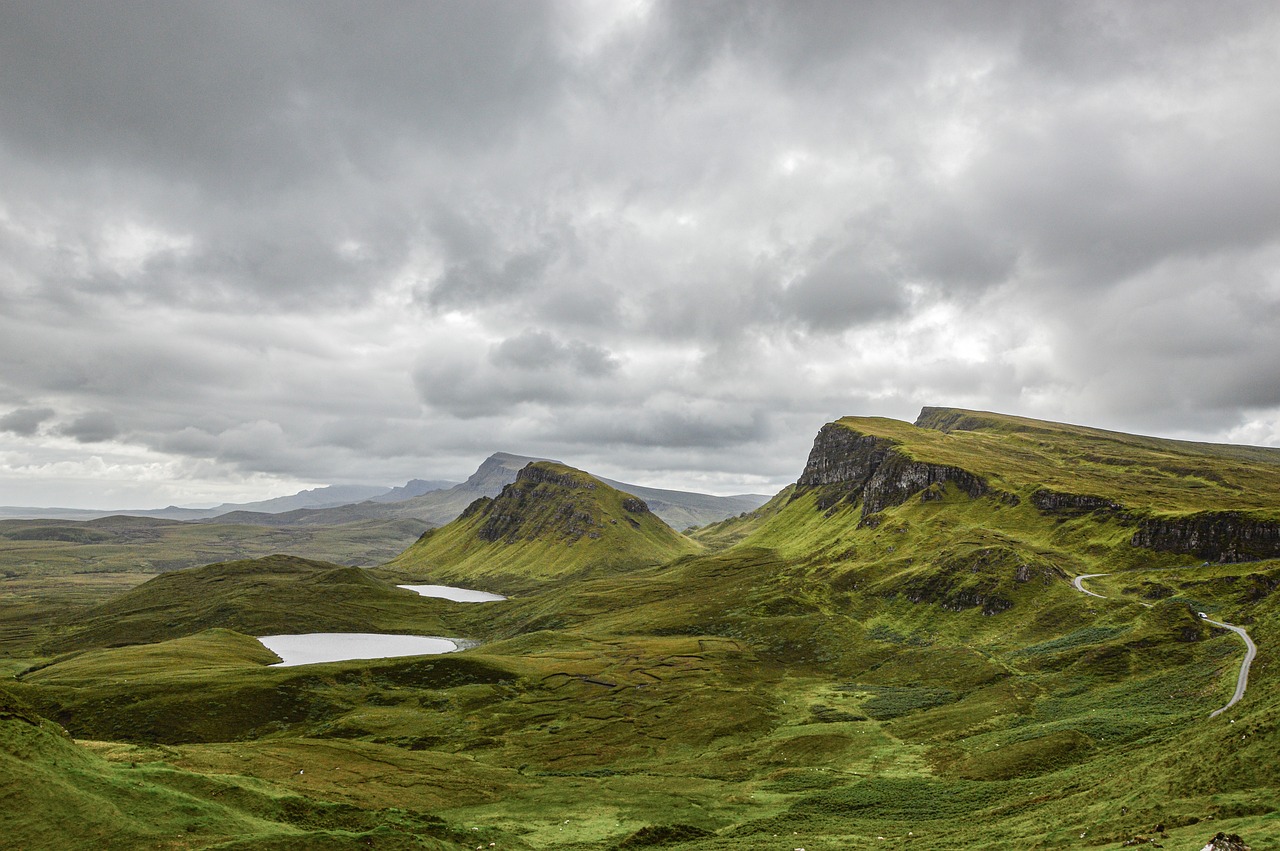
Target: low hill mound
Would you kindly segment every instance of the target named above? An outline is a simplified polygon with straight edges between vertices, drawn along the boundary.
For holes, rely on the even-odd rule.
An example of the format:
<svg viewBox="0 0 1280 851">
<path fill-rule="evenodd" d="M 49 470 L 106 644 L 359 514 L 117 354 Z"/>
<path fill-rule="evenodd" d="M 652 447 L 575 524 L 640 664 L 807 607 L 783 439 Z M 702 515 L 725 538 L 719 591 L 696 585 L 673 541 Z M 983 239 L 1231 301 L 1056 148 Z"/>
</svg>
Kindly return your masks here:
<svg viewBox="0 0 1280 851">
<path fill-rule="evenodd" d="M 582 471 L 555 462 L 534 462 L 521 469 L 515 482 L 505 487 L 497 497 L 476 499 L 452 524 L 425 533 L 422 538 L 387 566 L 395 573 L 449 580 L 491 579 L 503 588 L 598 570 L 616 570 L 662 562 L 698 550 L 698 545 L 678 533 L 651 512 L 644 501 L 612 487 Z"/>
<path fill-rule="evenodd" d="M 210 628 L 224 628 L 251 635 L 332 631 L 366 631 L 434 628 L 438 625 L 422 610 L 421 598 L 377 578 L 364 569 L 276 554 L 265 558 L 213 564 L 159 575 L 134 589 L 76 616 L 76 620 L 53 644 L 54 649 L 150 643 L 194 634 Z"/>
</svg>

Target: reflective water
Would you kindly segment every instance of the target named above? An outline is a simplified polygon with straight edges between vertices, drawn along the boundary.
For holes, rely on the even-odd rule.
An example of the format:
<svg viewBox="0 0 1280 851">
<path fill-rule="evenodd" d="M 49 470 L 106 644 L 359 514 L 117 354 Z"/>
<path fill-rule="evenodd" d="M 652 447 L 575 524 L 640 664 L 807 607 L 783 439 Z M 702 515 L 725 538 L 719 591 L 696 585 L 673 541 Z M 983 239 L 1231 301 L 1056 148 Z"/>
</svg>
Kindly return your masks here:
<svg viewBox="0 0 1280 851">
<path fill-rule="evenodd" d="M 448 653 L 460 649 L 458 644 L 446 638 L 414 635 L 352 633 L 314 633 L 308 634 L 263 636 L 257 640 L 284 660 L 272 666 L 281 667 L 360 659 L 373 659 Z"/>
<path fill-rule="evenodd" d="M 422 596 L 440 598 L 460 602 L 489 602 L 507 600 L 504 596 L 483 591 L 440 585 L 398 585 L 397 587 L 407 589 L 415 592 Z"/>
</svg>

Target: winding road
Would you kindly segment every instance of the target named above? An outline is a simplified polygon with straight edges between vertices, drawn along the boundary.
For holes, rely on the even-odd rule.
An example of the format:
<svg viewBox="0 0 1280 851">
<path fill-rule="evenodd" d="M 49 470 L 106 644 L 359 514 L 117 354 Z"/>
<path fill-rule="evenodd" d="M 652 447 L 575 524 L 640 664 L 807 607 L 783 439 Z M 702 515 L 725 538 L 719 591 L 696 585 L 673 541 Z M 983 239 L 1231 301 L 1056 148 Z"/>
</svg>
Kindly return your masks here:
<svg viewBox="0 0 1280 851">
<path fill-rule="evenodd" d="M 1246 653 L 1241 665 L 1234 695 L 1226 705 L 1210 713 L 1211 718 L 1217 716 L 1233 706 L 1242 699 L 1247 687 L 1250 667 L 1257 653 L 1257 647 L 1244 628 L 1231 624 L 1210 619 L 1202 612 L 1198 615 L 1207 623 L 1227 629 L 1239 635 L 1246 645 Z M 1102 599 L 1110 599 L 1105 596 L 1086 589 L 1083 585 L 1083 580 L 1109 575 L 1108 573 L 1078 575 L 1073 580 L 1074 587 L 1082 593 Z M 1152 604 L 1142 603 L 1141 604 L 1150 608 Z"/>
<path fill-rule="evenodd" d="M 1073 581 L 1075 588 L 1085 594 L 1102 599 L 1107 599 L 1105 596 L 1088 590 L 1082 584 L 1083 580 L 1103 576 L 1110 575 L 1107 573 L 1098 573 L 1096 574 L 1088 574 L 1077 576 Z"/>
</svg>

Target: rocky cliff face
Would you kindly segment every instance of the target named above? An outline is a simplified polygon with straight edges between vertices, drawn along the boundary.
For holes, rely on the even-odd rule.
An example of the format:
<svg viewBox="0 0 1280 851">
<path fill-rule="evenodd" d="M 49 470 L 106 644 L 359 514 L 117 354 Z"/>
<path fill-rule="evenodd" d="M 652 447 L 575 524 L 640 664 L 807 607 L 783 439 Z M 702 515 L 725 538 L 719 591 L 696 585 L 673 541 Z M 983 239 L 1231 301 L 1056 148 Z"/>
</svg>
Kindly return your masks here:
<svg viewBox="0 0 1280 851">
<path fill-rule="evenodd" d="M 820 430 L 798 483 L 797 494 L 819 489 L 818 504 L 824 510 L 844 500 L 851 501 L 862 500 L 864 519 L 889 507 L 901 504 L 917 493 L 928 493 L 931 486 L 952 483 L 973 498 L 988 493 L 989 488 L 981 478 L 957 467 L 917 461 L 900 452 L 895 441 L 859 433 L 839 424 L 830 423 Z"/>
<path fill-rule="evenodd" d="M 596 489 L 596 481 L 582 474 L 567 470 L 559 471 L 547 464 L 532 463 L 522 468 L 517 474 L 516 483 L 525 482 L 535 484 L 545 484 L 559 487 L 570 488 L 580 487 L 590 490 Z"/>
<path fill-rule="evenodd" d="M 802 487 L 828 486 L 848 484 L 859 490 L 875 471 L 893 451 L 895 444 L 889 440 L 861 434 L 835 423 L 829 423 L 820 429 L 798 483 Z"/>
<path fill-rule="evenodd" d="M 1123 505 L 1105 498 L 1091 495 L 1058 492 L 1046 489 L 1039 489 L 1031 495 L 1031 502 L 1037 509 L 1049 514 L 1078 515 L 1095 512 L 1115 513 L 1124 511 Z"/>
<path fill-rule="evenodd" d="M 1208 512 L 1179 518 L 1153 518 L 1140 521 L 1131 542 L 1135 546 L 1159 551 L 1191 554 L 1208 561 L 1231 563 L 1276 558 L 1280 558 L 1280 522 L 1255 519 L 1237 512 Z"/>
</svg>

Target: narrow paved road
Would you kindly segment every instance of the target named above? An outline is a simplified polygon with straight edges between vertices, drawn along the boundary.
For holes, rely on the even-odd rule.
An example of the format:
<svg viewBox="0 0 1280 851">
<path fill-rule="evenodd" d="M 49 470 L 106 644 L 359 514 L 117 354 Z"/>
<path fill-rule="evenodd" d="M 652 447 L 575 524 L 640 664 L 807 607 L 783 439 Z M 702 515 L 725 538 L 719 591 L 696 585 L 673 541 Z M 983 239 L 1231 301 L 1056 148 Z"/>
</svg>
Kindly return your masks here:
<svg viewBox="0 0 1280 851">
<path fill-rule="evenodd" d="M 1109 575 L 1108 573 L 1098 573 L 1096 574 L 1088 574 L 1077 576 L 1073 581 L 1075 588 L 1085 594 L 1103 599 L 1107 599 L 1105 596 L 1088 590 L 1084 588 L 1082 582 L 1086 579 Z"/>
<path fill-rule="evenodd" d="M 1231 700 L 1223 707 L 1211 713 L 1210 717 L 1215 717 L 1228 709 L 1239 701 L 1243 696 L 1247 687 L 1249 670 L 1257 652 L 1257 647 L 1245 630 L 1241 627 L 1223 622 L 1214 621 L 1202 615 L 1202 618 L 1207 622 L 1231 630 L 1240 636 L 1246 644 L 1247 651 L 1241 666 L 1235 691 Z"/>
<path fill-rule="evenodd" d="M 1199 613 L 1200 617 L 1208 623 L 1231 630 L 1241 637 L 1246 646 L 1246 654 L 1241 666 L 1234 695 L 1226 705 L 1210 713 L 1211 718 L 1221 714 L 1241 700 L 1247 687 L 1249 670 L 1257 652 L 1257 647 L 1244 628 L 1231 624 L 1209 619 L 1205 613 Z M 1090 591 L 1083 586 L 1083 580 L 1109 575 L 1108 573 L 1078 575 L 1073 581 L 1074 587 L 1085 594 L 1107 600 L 1107 596 Z M 1151 604 L 1143 603 L 1148 608 Z"/>
</svg>

